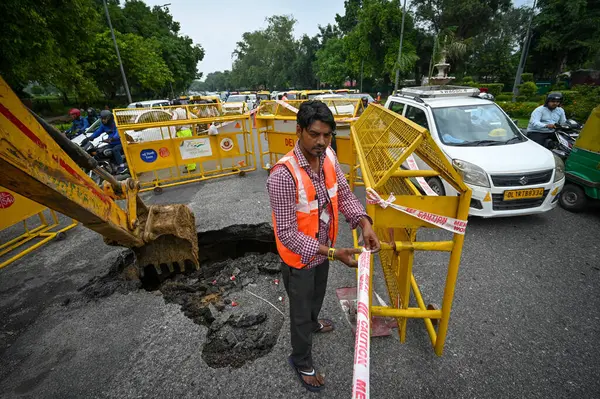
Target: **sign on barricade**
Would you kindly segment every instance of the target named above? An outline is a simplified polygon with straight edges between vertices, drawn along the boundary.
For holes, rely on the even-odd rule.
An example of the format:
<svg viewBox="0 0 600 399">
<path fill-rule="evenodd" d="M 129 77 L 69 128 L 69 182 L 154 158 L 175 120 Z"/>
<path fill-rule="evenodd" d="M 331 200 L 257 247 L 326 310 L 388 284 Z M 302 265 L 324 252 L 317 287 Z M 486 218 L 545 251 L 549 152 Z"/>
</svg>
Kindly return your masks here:
<svg viewBox="0 0 600 399">
<path fill-rule="evenodd" d="M 358 121 L 352 124 L 351 131 L 367 193 L 367 212 L 373 221 L 375 230 L 382 244 L 379 254 L 391 305 L 370 306 L 370 316 L 393 317 L 397 320 L 401 342 L 405 342 L 407 318 L 419 318 L 423 320 L 436 354 L 441 355 L 443 351 L 467 224 L 471 193 L 426 129 L 393 112 L 378 105 L 371 104 L 365 111 Z M 414 251 L 441 251 L 450 253 L 440 310 L 431 304 L 426 305 L 421 290 L 413 273 Z M 452 240 L 422 242 L 417 240 L 418 228 L 441 228 L 453 234 Z M 437 177 L 444 180 L 459 193 L 455 196 L 444 196 L 434 192 L 426 182 L 425 177 Z M 422 170 L 418 168 L 413 155 L 417 157 L 432 169 Z M 408 306 L 412 294 L 416 301 L 417 307 Z M 413 184 L 413 178 L 420 187 L 421 191 Z M 402 168 L 403 163 L 408 165 L 408 169 Z"/>
<path fill-rule="evenodd" d="M 147 109 L 115 109 L 114 113 L 125 155 L 132 178 L 139 180 L 143 191 L 154 189 L 156 193 L 161 193 L 163 187 L 167 187 L 248 172 L 256 170 L 256 159 L 251 114 L 247 109 L 246 103 L 216 103 L 198 104 Z"/>
<path fill-rule="evenodd" d="M 258 136 L 260 166 L 267 170 L 294 147 L 297 139 L 296 132 L 296 118 L 299 107 L 305 100 L 286 100 L 262 101 L 255 117 Z M 332 98 L 320 100 L 327 105 L 332 112 L 336 121 L 336 133 L 337 157 L 345 172 L 351 187 L 353 189 L 357 179 L 357 162 L 350 135 L 350 125 L 363 111 L 363 106 L 360 99 Z"/>
<path fill-rule="evenodd" d="M 48 211 L 46 207 L 16 193 L 4 187 L 0 186 L 0 231 L 7 229 L 19 223 L 23 223 L 24 232 L 12 239 L 0 245 L 0 269 L 17 260 L 48 242 L 56 238 L 62 238 L 64 233 L 68 230 L 76 226 L 77 222 L 73 220 L 70 225 L 57 229 L 60 224 L 55 211 L 49 210 L 52 220 L 51 224 L 47 220 L 44 211 Z M 15 254 L 3 261 L 1 259 L 34 239 L 39 239 L 39 241 Z M 30 228 L 28 224 L 36 224 L 34 220 L 29 220 L 36 216 L 40 219 L 36 227 Z"/>
</svg>

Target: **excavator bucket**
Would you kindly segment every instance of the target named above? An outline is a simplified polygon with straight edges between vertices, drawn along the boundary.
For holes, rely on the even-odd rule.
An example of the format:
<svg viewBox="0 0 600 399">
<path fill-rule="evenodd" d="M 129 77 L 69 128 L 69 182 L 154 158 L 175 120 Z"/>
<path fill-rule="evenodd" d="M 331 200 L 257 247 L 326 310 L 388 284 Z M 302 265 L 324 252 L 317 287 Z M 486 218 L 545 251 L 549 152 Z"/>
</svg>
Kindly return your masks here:
<svg viewBox="0 0 600 399">
<path fill-rule="evenodd" d="M 143 277 L 148 267 L 153 267 L 158 274 L 178 272 L 199 268 L 197 235 L 194 215 L 188 206 L 180 204 L 172 204 L 168 205 L 152 205 L 147 208 L 147 212 L 138 214 L 141 231 L 141 236 L 145 244 L 141 247 L 133 248 L 136 255 L 140 276 Z"/>
</svg>

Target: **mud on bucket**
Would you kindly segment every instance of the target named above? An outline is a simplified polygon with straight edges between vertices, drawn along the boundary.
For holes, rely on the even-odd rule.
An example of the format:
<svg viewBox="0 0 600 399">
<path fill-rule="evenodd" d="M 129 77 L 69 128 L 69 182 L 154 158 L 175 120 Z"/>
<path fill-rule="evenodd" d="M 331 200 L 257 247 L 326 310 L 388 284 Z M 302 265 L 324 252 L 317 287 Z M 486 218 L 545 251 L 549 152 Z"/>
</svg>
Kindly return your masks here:
<svg viewBox="0 0 600 399">
<path fill-rule="evenodd" d="M 177 271 L 184 272 L 191 269 L 199 269 L 198 250 L 198 242 L 194 215 L 188 206 L 179 204 L 171 205 L 153 205 L 148 207 L 148 214 L 139 216 L 140 225 L 143 229 L 142 237 L 146 245 L 134 249 L 140 274 L 143 277 L 147 267 L 153 267 L 158 274 Z"/>
</svg>

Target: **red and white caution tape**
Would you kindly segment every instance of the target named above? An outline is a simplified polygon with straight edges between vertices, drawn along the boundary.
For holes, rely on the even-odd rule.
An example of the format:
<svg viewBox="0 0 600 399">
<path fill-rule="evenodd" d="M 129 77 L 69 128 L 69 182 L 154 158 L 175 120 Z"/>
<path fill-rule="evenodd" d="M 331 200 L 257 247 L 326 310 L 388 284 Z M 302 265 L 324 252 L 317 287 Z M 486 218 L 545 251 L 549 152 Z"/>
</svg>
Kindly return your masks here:
<svg viewBox="0 0 600 399">
<path fill-rule="evenodd" d="M 369 399 L 369 377 L 370 373 L 369 369 L 370 359 L 370 323 L 369 300 L 370 268 L 370 251 L 363 250 L 358 261 L 357 311 L 356 320 L 355 352 L 353 374 L 352 399 Z"/>
<path fill-rule="evenodd" d="M 383 200 L 372 188 L 366 188 L 367 199 L 367 203 L 380 205 L 383 209 L 390 207 L 397 210 L 444 229 L 459 234 L 464 235 L 466 230 L 467 221 L 456 219 L 450 217 L 438 215 L 433 213 L 422 211 L 412 208 L 402 206 L 394 203 L 396 198 L 392 193 L 387 200 Z"/>
<path fill-rule="evenodd" d="M 299 110 L 296 108 L 285 102 L 281 100 L 275 100 L 276 103 L 297 114 Z"/>
<path fill-rule="evenodd" d="M 426 194 L 430 196 L 437 196 L 438 194 L 431 188 L 423 177 L 417 177 L 416 179 L 419 184 Z M 410 170 L 419 170 L 417 163 L 412 154 L 410 154 L 406 161 Z"/>
</svg>

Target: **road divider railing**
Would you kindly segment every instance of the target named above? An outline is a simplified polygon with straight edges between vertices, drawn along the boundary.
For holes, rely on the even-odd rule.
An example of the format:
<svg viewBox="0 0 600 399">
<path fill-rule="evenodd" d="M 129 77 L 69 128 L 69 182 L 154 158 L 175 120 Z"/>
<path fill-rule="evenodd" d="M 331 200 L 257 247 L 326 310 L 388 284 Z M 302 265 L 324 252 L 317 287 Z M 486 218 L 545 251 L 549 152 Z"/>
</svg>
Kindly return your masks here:
<svg viewBox="0 0 600 399">
<path fill-rule="evenodd" d="M 252 115 L 245 103 L 207 103 L 155 108 L 115 109 L 114 114 L 125 156 L 132 178 L 139 180 L 143 191 L 152 190 L 159 194 L 163 188 L 238 174 L 242 174 L 256 170 L 256 158 L 252 125 Z"/>
<path fill-rule="evenodd" d="M 274 100 L 270 101 L 262 101 L 255 115 L 255 124 L 258 134 L 258 153 L 259 163 L 262 168 L 267 170 L 294 147 L 297 139 L 296 132 L 296 121 L 298 109 L 302 103 L 309 100 Z M 355 122 L 364 111 L 361 99 L 337 98 L 325 98 L 320 101 L 325 103 L 332 112 L 336 121 L 336 133 L 337 157 L 349 181 L 351 188 L 362 183 L 358 169 L 356 155 L 350 134 L 350 125 Z"/>
<path fill-rule="evenodd" d="M 77 222 L 72 220 L 70 224 L 61 223 L 54 211 L 47 208 L 6 188 L 0 186 L 0 231 L 6 230 L 18 224 L 23 224 L 23 233 L 19 234 L 0 245 L 0 269 L 36 250 L 43 245 L 54 239 L 64 239 L 65 232 L 76 226 Z M 50 215 L 51 220 L 49 222 L 46 214 Z M 16 234 L 20 230 L 14 228 Z"/>
<path fill-rule="evenodd" d="M 369 307 L 370 315 L 395 318 L 398 324 L 401 343 L 406 341 L 407 318 L 423 319 L 436 355 L 442 355 L 445 342 L 467 224 L 471 193 L 426 129 L 379 105 L 369 105 L 358 121 L 351 125 L 351 135 L 355 145 L 367 196 L 367 212 L 373 221 L 375 230 L 382 244 L 379 255 L 391 305 Z M 439 251 L 449 253 L 442 296 L 426 304 L 423 295 L 432 293 L 421 290 L 415 277 L 422 265 L 413 263 L 415 251 Z M 436 177 L 444 181 L 458 193 L 452 196 L 438 195 L 427 185 L 425 178 Z M 439 241 L 417 241 L 417 231 L 424 228 L 438 228 L 446 232 L 441 235 L 451 235 L 447 239 Z M 417 169 L 413 156 L 427 165 L 428 169 Z M 409 306 L 411 292 L 418 306 Z M 427 286 L 431 287 L 435 282 L 427 281 Z M 372 286 L 370 286 L 369 303 L 372 295 Z"/>
</svg>

